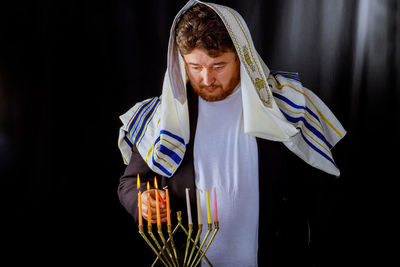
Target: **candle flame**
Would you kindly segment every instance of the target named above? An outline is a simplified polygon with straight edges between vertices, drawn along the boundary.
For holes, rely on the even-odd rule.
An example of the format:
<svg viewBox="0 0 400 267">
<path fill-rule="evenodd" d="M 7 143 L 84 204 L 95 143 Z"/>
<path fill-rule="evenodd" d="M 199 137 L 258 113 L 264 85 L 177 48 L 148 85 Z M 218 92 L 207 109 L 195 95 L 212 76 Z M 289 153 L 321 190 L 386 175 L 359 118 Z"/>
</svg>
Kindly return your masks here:
<svg viewBox="0 0 400 267">
<path fill-rule="evenodd" d="M 147 180 L 147 190 L 150 190 L 149 180 L 148 182 Z"/>
<path fill-rule="evenodd" d="M 139 172 L 137 175 L 137 189 L 140 189 L 140 181 Z"/>
<path fill-rule="evenodd" d="M 156 177 L 154 177 L 154 186 L 157 190 L 158 188 L 158 186 Z"/>
</svg>

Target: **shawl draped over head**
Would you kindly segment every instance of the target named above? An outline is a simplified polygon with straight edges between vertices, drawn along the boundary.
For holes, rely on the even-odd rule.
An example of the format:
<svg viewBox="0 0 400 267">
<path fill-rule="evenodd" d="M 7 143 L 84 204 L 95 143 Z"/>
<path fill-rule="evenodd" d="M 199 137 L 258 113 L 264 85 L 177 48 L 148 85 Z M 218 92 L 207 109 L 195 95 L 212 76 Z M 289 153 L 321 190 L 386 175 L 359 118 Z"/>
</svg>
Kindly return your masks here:
<svg viewBox="0 0 400 267">
<path fill-rule="evenodd" d="M 249 30 L 241 15 L 231 8 L 211 3 L 206 3 L 195 0 L 191 0 L 177 13 L 171 28 L 169 41 L 167 69 L 165 74 L 161 96 L 150 98 L 136 104 L 124 114 L 119 117 L 123 124 L 120 129 L 118 144 L 125 164 L 129 163 L 134 145 L 151 170 L 163 176 L 171 177 L 182 162 L 187 146 L 190 141 L 189 115 L 186 88 L 187 77 L 182 56 L 179 51 L 175 42 L 175 28 L 182 14 L 192 6 L 201 3 L 213 9 L 220 17 L 230 35 L 241 63 L 240 68 L 244 126 L 244 133 L 268 140 L 283 142 L 286 147 L 310 165 L 335 176 L 339 176 L 340 172 L 332 156 L 331 149 L 347 132 L 325 104 L 310 90 L 302 86 L 297 73 L 277 71 L 270 71 L 255 49 Z"/>
</svg>

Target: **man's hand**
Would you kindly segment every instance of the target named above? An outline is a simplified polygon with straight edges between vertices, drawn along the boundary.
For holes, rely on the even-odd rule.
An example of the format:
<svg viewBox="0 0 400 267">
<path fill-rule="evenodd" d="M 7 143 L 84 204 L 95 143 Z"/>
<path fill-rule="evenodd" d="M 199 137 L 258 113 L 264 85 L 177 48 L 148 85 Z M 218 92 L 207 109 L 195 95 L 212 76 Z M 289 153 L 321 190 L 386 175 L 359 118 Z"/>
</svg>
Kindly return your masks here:
<svg viewBox="0 0 400 267">
<path fill-rule="evenodd" d="M 156 222 L 157 224 L 156 207 L 156 189 L 152 189 L 143 192 L 141 197 L 142 205 L 142 215 L 145 220 L 148 220 L 148 210 L 147 201 L 149 194 L 150 196 L 150 203 L 152 215 L 151 218 L 151 222 L 155 224 Z M 159 200 L 160 211 L 160 215 L 161 221 L 162 223 L 167 221 L 167 212 L 166 205 L 162 204 L 162 200 Z M 163 199 L 166 200 L 165 190 L 158 190 Z"/>
</svg>

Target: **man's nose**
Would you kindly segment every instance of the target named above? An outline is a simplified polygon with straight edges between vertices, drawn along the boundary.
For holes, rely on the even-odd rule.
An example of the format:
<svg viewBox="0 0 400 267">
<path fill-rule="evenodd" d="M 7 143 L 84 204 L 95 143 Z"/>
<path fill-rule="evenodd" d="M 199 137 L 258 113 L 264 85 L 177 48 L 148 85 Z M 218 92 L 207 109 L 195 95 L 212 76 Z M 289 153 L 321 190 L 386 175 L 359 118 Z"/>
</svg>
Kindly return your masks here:
<svg viewBox="0 0 400 267">
<path fill-rule="evenodd" d="M 206 69 L 208 68 L 204 68 L 203 73 L 203 81 L 204 85 L 208 86 L 212 85 L 215 81 L 214 74 L 213 76 L 212 70 Z"/>
</svg>

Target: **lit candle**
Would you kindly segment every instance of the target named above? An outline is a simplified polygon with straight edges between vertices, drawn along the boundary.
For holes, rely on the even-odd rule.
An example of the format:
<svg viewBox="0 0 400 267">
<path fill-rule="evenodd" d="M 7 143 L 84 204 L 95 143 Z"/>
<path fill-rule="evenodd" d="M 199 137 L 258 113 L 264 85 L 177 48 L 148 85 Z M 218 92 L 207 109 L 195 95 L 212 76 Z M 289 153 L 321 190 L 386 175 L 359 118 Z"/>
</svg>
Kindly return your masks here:
<svg viewBox="0 0 400 267">
<path fill-rule="evenodd" d="M 157 226 L 161 226 L 160 211 L 159 197 L 158 186 L 156 176 L 154 179 L 154 185 L 156 189 L 156 208 L 157 222 Z"/>
<path fill-rule="evenodd" d="M 206 190 L 207 204 L 207 214 L 208 224 L 211 224 L 211 218 L 210 203 L 209 196 L 209 192 L 210 191 Z"/>
<path fill-rule="evenodd" d="M 171 224 L 170 209 L 170 205 L 169 192 L 167 188 L 166 190 L 166 196 L 167 212 L 167 225 L 170 226 Z"/>
<path fill-rule="evenodd" d="M 150 191 L 149 181 L 147 181 L 147 200 L 148 216 L 148 226 L 149 226 L 153 225 L 151 223 L 151 219 L 152 215 L 150 201 L 150 194 L 149 189 Z"/>
<path fill-rule="evenodd" d="M 200 196 L 200 192 L 197 188 L 196 192 L 197 196 L 197 204 L 198 220 L 198 224 L 202 224 L 202 220 L 201 207 Z"/>
<path fill-rule="evenodd" d="M 215 186 L 213 192 L 214 190 L 214 221 L 217 222 L 218 222 L 218 218 L 217 205 L 216 190 Z"/>
<path fill-rule="evenodd" d="M 189 189 L 190 188 L 186 188 L 186 194 L 187 208 L 188 218 L 188 222 L 189 226 L 191 224 L 193 224 L 192 221 L 191 209 L 190 204 Z"/>
<path fill-rule="evenodd" d="M 138 173 L 137 175 L 137 189 L 139 190 L 138 193 L 138 202 L 139 218 L 139 226 L 143 226 L 142 217 L 142 204 L 141 199 L 140 182 L 140 178 Z"/>
</svg>

